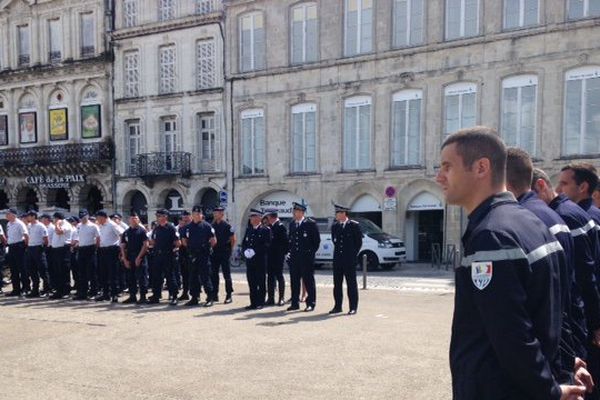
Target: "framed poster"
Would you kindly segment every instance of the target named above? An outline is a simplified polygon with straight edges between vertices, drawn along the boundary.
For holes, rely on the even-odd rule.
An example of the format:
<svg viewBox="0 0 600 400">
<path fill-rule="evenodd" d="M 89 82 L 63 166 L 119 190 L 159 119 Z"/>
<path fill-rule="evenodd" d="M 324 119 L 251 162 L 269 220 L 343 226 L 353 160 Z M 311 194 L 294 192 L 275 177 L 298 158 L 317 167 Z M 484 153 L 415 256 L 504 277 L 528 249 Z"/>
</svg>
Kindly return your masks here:
<svg viewBox="0 0 600 400">
<path fill-rule="evenodd" d="M 55 109 L 49 110 L 49 125 L 50 139 L 51 141 L 60 140 L 68 140 L 68 117 L 67 108 L 61 108 L 59 109 Z"/>
<path fill-rule="evenodd" d="M 6 115 L 0 115 L 0 146 L 4 146 L 8 145 L 8 116 Z"/>
<path fill-rule="evenodd" d="M 36 112 L 24 112 L 19 114 L 19 136 L 21 144 L 36 143 L 37 141 L 37 131 L 36 116 Z"/>
<path fill-rule="evenodd" d="M 81 106 L 81 130 L 82 138 L 86 139 L 91 138 L 97 138 L 101 137 L 101 117 L 100 119 L 101 105 L 87 105 L 85 106 Z"/>
</svg>

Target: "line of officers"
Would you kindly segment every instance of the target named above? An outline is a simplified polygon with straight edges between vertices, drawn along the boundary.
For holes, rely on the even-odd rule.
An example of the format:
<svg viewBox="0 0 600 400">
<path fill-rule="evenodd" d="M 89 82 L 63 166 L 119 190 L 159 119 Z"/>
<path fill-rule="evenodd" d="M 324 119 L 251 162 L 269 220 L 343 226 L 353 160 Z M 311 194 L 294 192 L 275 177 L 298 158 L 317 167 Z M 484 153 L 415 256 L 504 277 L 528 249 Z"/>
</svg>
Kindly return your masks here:
<svg viewBox="0 0 600 400">
<path fill-rule="evenodd" d="M 81 210 L 78 217 L 66 218 L 60 211 L 50 215 L 29 211 L 19 217 L 14 209 L 7 210 L 7 234 L 0 229 L 0 241 L 8 246 L 6 261 L 10 267 L 12 290 L 6 296 L 59 299 L 68 298 L 74 288 L 73 300 L 117 301 L 122 292 L 130 294 L 123 304 L 159 304 L 165 284 L 169 294 L 169 304 L 175 305 L 186 299 L 186 306 L 200 305 L 202 290 L 206 296 L 202 305 L 209 307 L 218 302 L 221 272 L 225 283 L 225 305 L 232 302 L 233 287 L 230 260 L 237 241 L 234 229 L 225 219 L 224 207 L 214 208 L 212 225 L 205 220 L 202 206 L 194 206 L 191 213 L 184 211 L 177 226 L 169 222 L 169 210 L 159 209 L 156 213 L 156 221 L 146 230 L 135 211 L 129 215 L 129 226 L 123 222 L 120 214 L 109 215 L 104 209 L 91 216 L 87 210 Z M 288 311 L 300 310 L 300 292 L 303 284 L 307 293 L 305 311 L 314 311 L 316 304 L 316 291 L 314 275 L 315 255 L 320 245 L 320 234 L 315 221 L 305 217 L 306 204 L 293 203 L 294 217 L 287 229 L 279 219 L 276 210 L 261 211 L 252 209 L 241 248 L 246 262 L 250 302 L 246 310 L 285 304 L 285 281 L 283 270 L 285 261 L 289 264 L 292 294 Z M 343 279 L 347 284 L 350 316 L 358 310 L 358 290 L 356 276 L 358 253 L 362 245 L 362 234 L 358 223 L 348 218 L 349 208 L 335 204 L 336 221 L 331 229 L 334 246 L 334 306 L 330 314 L 342 313 L 343 293 Z"/>
</svg>

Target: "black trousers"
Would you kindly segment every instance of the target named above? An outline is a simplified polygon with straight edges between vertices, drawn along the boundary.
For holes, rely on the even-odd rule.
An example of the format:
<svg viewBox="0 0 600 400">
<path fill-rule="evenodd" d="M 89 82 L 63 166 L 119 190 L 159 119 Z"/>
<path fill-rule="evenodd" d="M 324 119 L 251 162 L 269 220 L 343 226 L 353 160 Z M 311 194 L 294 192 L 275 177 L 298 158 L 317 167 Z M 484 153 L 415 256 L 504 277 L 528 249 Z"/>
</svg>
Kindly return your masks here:
<svg viewBox="0 0 600 400">
<path fill-rule="evenodd" d="M 175 273 L 177 260 L 175 254 L 171 251 L 166 251 L 154 250 L 153 263 L 151 267 L 152 271 L 152 285 L 153 295 L 160 298 L 163 282 L 166 279 L 170 296 L 177 296 L 178 290 Z"/>
<path fill-rule="evenodd" d="M 136 266 L 135 260 L 138 256 L 134 255 L 132 256 L 128 256 L 130 267 L 127 271 L 127 277 L 129 292 L 129 296 L 136 296 L 139 288 L 140 295 L 146 296 L 148 289 L 148 266 L 145 256 L 140 265 L 141 266 Z"/>
<path fill-rule="evenodd" d="M 26 264 L 32 283 L 32 288 L 34 292 L 39 292 L 40 283 L 40 279 L 47 283 L 48 279 L 48 266 L 45 252 L 43 246 L 39 245 L 40 246 L 29 246 L 26 255 Z"/>
<path fill-rule="evenodd" d="M 65 295 L 70 293 L 71 284 L 70 279 L 70 268 L 71 256 L 69 244 L 64 246 L 51 249 L 51 259 L 50 280 L 54 289 L 58 294 Z"/>
<path fill-rule="evenodd" d="M 194 252 L 192 250 L 189 254 L 190 270 L 189 276 L 190 292 L 191 296 L 195 298 L 199 298 L 202 286 L 209 301 L 214 297 L 214 288 L 210 273 L 211 268 L 209 255 L 205 252 Z"/>
<path fill-rule="evenodd" d="M 274 301 L 275 291 L 276 284 L 278 288 L 279 298 L 281 300 L 285 299 L 284 298 L 285 288 L 285 281 L 283 273 L 284 259 L 283 255 L 279 256 L 269 257 L 268 262 L 267 278 L 268 296 L 268 301 Z"/>
<path fill-rule="evenodd" d="M 262 257 L 255 256 L 251 259 L 246 261 L 247 271 L 247 278 L 250 294 L 250 305 L 254 307 L 263 306 L 265 302 L 266 288 L 266 275 L 267 263 L 266 256 Z"/>
<path fill-rule="evenodd" d="M 96 246 L 94 245 L 79 247 L 78 252 L 78 257 L 76 287 L 78 296 L 91 296 L 96 294 L 98 290 L 97 277 L 96 278 L 97 270 L 97 261 Z"/>
<path fill-rule="evenodd" d="M 585 400 L 596 400 L 600 399 L 600 391 L 598 388 L 598 383 L 600 379 L 600 349 L 591 343 L 592 337 L 592 333 L 590 333 L 590 340 L 588 346 L 588 357 L 586 361 L 587 363 L 587 369 L 590 373 L 596 385 L 594 388 L 592 393 L 586 393 Z"/>
<path fill-rule="evenodd" d="M 79 263 L 78 255 L 78 251 L 75 249 L 70 249 L 70 273 L 72 276 L 73 281 L 75 286 L 75 288 L 77 288 L 79 280 L 80 280 L 79 274 L 79 270 L 78 261 Z M 70 283 L 70 278 L 69 281 Z"/>
<path fill-rule="evenodd" d="M 214 296 L 217 297 L 219 291 L 220 281 L 219 270 L 221 269 L 225 283 L 226 295 L 230 295 L 234 292 L 233 287 L 231 275 L 230 258 L 230 254 L 217 254 L 213 253 L 211 257 L 211 277 Z"/>
<path fill-rule="evenodd" d="M 343 304 L 343 280 L 346 279 L 347 289 L 347 293 L 349 300 L 349 304 L 350 310 L 357 310 L 358 304 L 358 289 L 356 273 L 356 264 L 335 262 L 333 264 L 333 273 L 334 287 L 333 292 L 335 303 L 335 308 L 341 309 Z"/>
<path fill-rule="evenodd" d="M 183 290 L 183 294 L 187 294 L 190 290 L 190 275 L 191 271 L 190 266 L 191 261 L 190 260 L 190 255 L 188 249 L 184 249 L 180 248 L 179 259 L 179 270 L 181 278 L 181 285 Z M 178 287 L 180 286 L 178 281 Z"/>
<path fill-rule="evenodd" d="M 314 307 L 316 303 L 316 289 L 314 275 L 314 262 L 311 256 L 293 255 L 290 259 L 289 265 L 290 269 L 290 275 L 292 296 L 291 299 L 292 306 L 299 306 L 299 300 L 301 285 L 301 280 L 303 281 L 306 287 L 307 295 L 306 305 Z"/>
<path fill-rule="evenodd" d="M 119 272 L 120 264 L 118 256 L 119 256 L 119 246 L 109 246 L 107 247 L 100 247 L 98 250 L 98 271 L 99 285 L 103 292 L 103 296 L 117 296 L 119 291 Z"/>
<path fill-rule="evenodd" d="M 29 278 L 25 266 L 25 255 L 26 247 L 24 242 L 13 243 L 8 245 L 8 249 L 7 260 L 10 267 L 12 287 L 13 292 L 20 293 L 30 290 Z"/>
</svg>

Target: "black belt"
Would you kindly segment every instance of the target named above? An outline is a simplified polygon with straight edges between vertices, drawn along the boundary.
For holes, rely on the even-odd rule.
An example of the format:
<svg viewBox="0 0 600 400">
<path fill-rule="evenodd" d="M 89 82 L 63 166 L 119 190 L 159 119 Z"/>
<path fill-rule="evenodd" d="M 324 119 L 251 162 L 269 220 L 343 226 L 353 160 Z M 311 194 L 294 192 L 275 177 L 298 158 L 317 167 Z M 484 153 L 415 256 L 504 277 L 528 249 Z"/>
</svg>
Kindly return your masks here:
<svg viewBox="0 0 600 400">
<path fill-rule="evenodd" d="M 175 253 L 171 250 L 163 250 L 155 249 L 154 252 L 157 255 L 174 255 Z"/>
<path fill-rule="evenodd" d="M 28 246 L 29 249 L 35 249 L 42 248 L 42 245 L 35 245 L 31 246 Z"/>
<path fill-rule="evenodd" d="M 9 248 L 12 247 L 24 246 L 25 242 L 23 241 L 19 241 L 21 242 L 11 243 L 13 244 L 8 244 Z"/>
<path fill-rule="evenodd" d="M 94 248 L 97 246 L 93 245 L 87 245 L 85 246 L 79 246 L 79 249 L 83 249 Z"/>
</svg>

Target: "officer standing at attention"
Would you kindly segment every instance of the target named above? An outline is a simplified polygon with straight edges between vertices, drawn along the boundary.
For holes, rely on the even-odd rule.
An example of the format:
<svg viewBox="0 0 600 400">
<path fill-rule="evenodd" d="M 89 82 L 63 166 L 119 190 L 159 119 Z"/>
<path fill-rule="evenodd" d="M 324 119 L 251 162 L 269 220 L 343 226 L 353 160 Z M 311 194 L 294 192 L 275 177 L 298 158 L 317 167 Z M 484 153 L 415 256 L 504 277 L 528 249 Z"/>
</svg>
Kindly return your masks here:
<svg viewBox="0 0 600 400">
<path fill-rule="evenodd" d="M 119 253 L 121 237 L 123 231 L 122 227 L 110 219 L 106 211 L 100 209 L 96 214 L 99 229 L 100 241 L 98 252 L 98 268 L 100 284 L 102 288 L 102 295 L 96 297 L 96 301 L 102 301 L 110 299 L 112 303 L 118 303 L 119 283 L 119 274 L 120 270 Z"/>
<path fill-rule="evenodd" d="M 205 308 L 213 305 L 214 291 L 210 274 L 210 256 L 212 247 L 216 245 L 215 231 L 209 223 L 204 220 L 203 211 L 201 205 L 195 205 L 192 210 L 192 220 L 182 231 L 183 234 L 182 239 L 184 245 L 188 250 L 190 266 L 189 281 L 191 295 L 191 299 L 184 305 L 189 306 L 194 306 L 199 304 L 200 292 L 203 286 L 206 296 Z"/>
<path fill-rule="evenodd" d="M 77 239 L 74 245 L 77 249 L 78 253 L 78 274 L 79 278 L 76 287 L 77 291 L 74 300 L 85 300 L 96 295 L 98 291 L 97 272 L 97 249 L 100 245 L 100 232 L 98 226 L 89 220 L 89 212 L 85 209 L 79 210 L 80 223 L 77 228 Z"/>
<path fill-rule="evenodd" d="M 12 287 L 12 291 L 5 296 L 20 296 L 29 291 L 29 280 L 25 268 L 25 251 L 27 246 L 28 236 L 28 232 L 27 227 L 24 222 L 17 218 L 17 211 L 14 209 L 8 209 L 6 216 L 8 221 L 7 228 L 7 238 L 8 248 L 7 261 L 10 267 Z"/>
<path fill-rule="evenodd" d="M 316 222 L 309 218 L 305 218 L 306 205 L 295 202 L 293 204 L 293 220 L 289 226 L 289 244 L 290 251 L 288 264 L 290 268 L 290 274 L 292 295 L 291 300 L 291 306 L 287 309 L 288 311 L 299 310 L 299 302 L 301 278 L 305 285 L 307 292 L 306 307 L 304 311 L 310 312 L 314 310 L 316 303 L 316 289 L 314 275 L 314 264 L 315 256 L 320 244 L 320 235 Z"/>
<path fill-rule="evenodd" d="M 358 305 L 358 288 L 356 274 L 358 259 L 358 254 L 362 246 L 362 240 L 363 236 L 358 222 L 348 219 L 349 208 L 339 205 L 334 205 L 336 222 L 332 225 L 331 232 L 332 240 L 334 245 L 333 266 L 334 287 L 333 291 L 335 303 L 334 307 L 328 314 L 336 314 L 342 312 L 343 296 L 343 280 L 346 279 L 348 297 L 349 299 L 349 310 L 348 315 L 352 315 L 356 314 Z"/>
<path fill-rule="evenodd" d="M 289 239 L 287 234 L 287 230 L 282 222 L 278 219 L 278 213 L 276 209 L 266 210 L 266 214 L 271 231 L 271 243 L 268 254 L 268 275 L 267 282 L 268 294 L 266 306 L 270 306 L 275 305 L 275 286 L 277 285 L 279 295 L 277 305 L 282 307 L 285 303 L 285 281 L 283 271 L 285 256 L 289 250 Z"/>
<path fill-rule="evenodd" d="M 51 269 L 52 269 L 52 262 L 51 245 L 55 229 L 51 216 L 48 214 L 42 214 L 39 218 L 43 225 L 46 227 L 48 235 L 48 244 L 44 248 L 44 252 L 46 256 L 47 264 L 47 268 L 45 276 L 41 276 L 43 283 L 43 288 L 40 294 L 45 296 L 50 294 L 53 289 L 53 281 Z"/>
<path fill-rule="evenodd" d="M 450 348 L 450 362 L 453 384 L 453 398 L 464 400 L 477 400 L 501 397 L 515 399 L 575 399 L 585 394 L 585 386 L 559 386 L 549 366 L 558 355 L 561 325 L 561 312 L 558 255 L 564 251 L 546 227 L 535 215 L 519 206 L 511 193 L 506 192 L 505 171 L 507 155 L 505 145 L 494 130 L 486 127 L 476 127 L 462 130 L 448 137 L 442 146 L 441 167 L 436 178 L 444 193 L 448 204 L 462 206 L 467 212 L 469 221 L 462 239 L 464 254 L 461 265 L 456 271 L 455 305 Z"/>
<path fill-rule="evenodd" d="M 221 268 L 225 284 L 226 297 L 224 303 L 228 304 L 232 302 L 233 285 L 231 277 L 230 260 L 232 252 L 235 247 L 237 240 L 233 227 L 224 219 L 224 207 L 216 207 L 213 212 L 214 219 L 212 225 L 215 232 L 216 240 L 216 244 L 213 248 L 213 253 L 211 257 L 211 276 L 214 296 L 213 301 L 218 302 L 219 282 L 219 271 Z"/>
<path fill-rule="evenodd" d="M 179 250 L 178 265 L 177 278 L 181 280 L 181 282 L 178 281 L 178 288 L 182 284 L 183 293 L 181 295 L 178 300 L 180 301 L 189 300 L 190 286 L 190 257 L 188 249 L 185 243 L 185 240 L 182 240 L 181 248 L 180 246 Z M 178 230 L 179 235 L 183 239 L 185 229 L 192 219 L 188 210 L 183 211 L 179 221 Z"/>
<path fill-rule="evenodd" d="M 26 263 L 32 283 L 32 291 L 25 297 L 32 298 L 40 297 L 40 277 L 43 276 L 43 280 L 47 283 L 47 260 L 44 252 L 44 248 L 48 243 L 48 233 L 46 227 L 42 223 L 38 221 L 38 213 L 34 210 L 27 212 L 27 217 L 29 225 L 29 237 Z"/>
<path fill-rule="evenodd" d="M 50 270 L 54 277 L 50 276 L 50 280 L 53 284 L 55 292 L 49 299 L 60 299 L 70 294 L 71 285 L 70 278 L 70 248 L 72 237 L 72 226 L 64 218 L 64 214 L 60 212 L 53 213 L 54 223 L 54 231 L 51 237 L 51 250 L 52 266 Z"/>
<path fill-rule="evenodd" d="M 153 229 L 150 242 L 154 249 L 153 261 L 152 282 L 153 295 L 149 298 L 148 303 L 153 304 L 159 303 L 164 279 L 166 279 L 169 292 L 170 305 L 176 306 L 178 301 L 177 299 L 178 291 L 175 274 L 176 268 L 176 254 L 181 244 L 179 235 L 175 226 L 168 221 L 169 212 L 165 209 L 160 209 L 156 211 L 157 222 L 157 226 Z"/>
<path fill-rule="evenodd" d="M 247 227 L 242 245 L 242 250 L 246 260 L 247 278 L 250 294 L 250 305 L 244 308 L 248 310 L 260 309 L 264 306 L 266 291 L 265 283 L 266 279 L 267 259 L 267 252 L 271 241 L 269 229 L 261 224 L 262 215 L 261 211 L 254 209 L 250 209 L 250 226 Z"/>
<path fill-rule="evenodd" d="M 79 265 L 78 249 L 76 245 L 78 241 L 78 232 L 79 218 L 74 216 L 70 216 L 65 220 L 70 223 L 72 228 L 71 244 L 70 249 L 70 271 L 72 275 L 75 290 L 80 284 Z M 72 289 L 71 287 L 69 291 Z"/>
<path fill-rule="evenodd" d="M 145 304 L 147 300 L 146 297 L 148 286 L 148 266 L 146 260 L 146 255 L 148 247 L 148 242 L 147 231 L 140 223 L 139 215 L 135 212 L 130 213 L 129 226 L 124 232 L 121 239 L 121 254 L 127 273 L 127 277 L 129 292 L 129 298 L 122 303 L 125 304 Z M 140 297 L 138 302 L 137 295 L 139 285 Z"/>
</svg>

